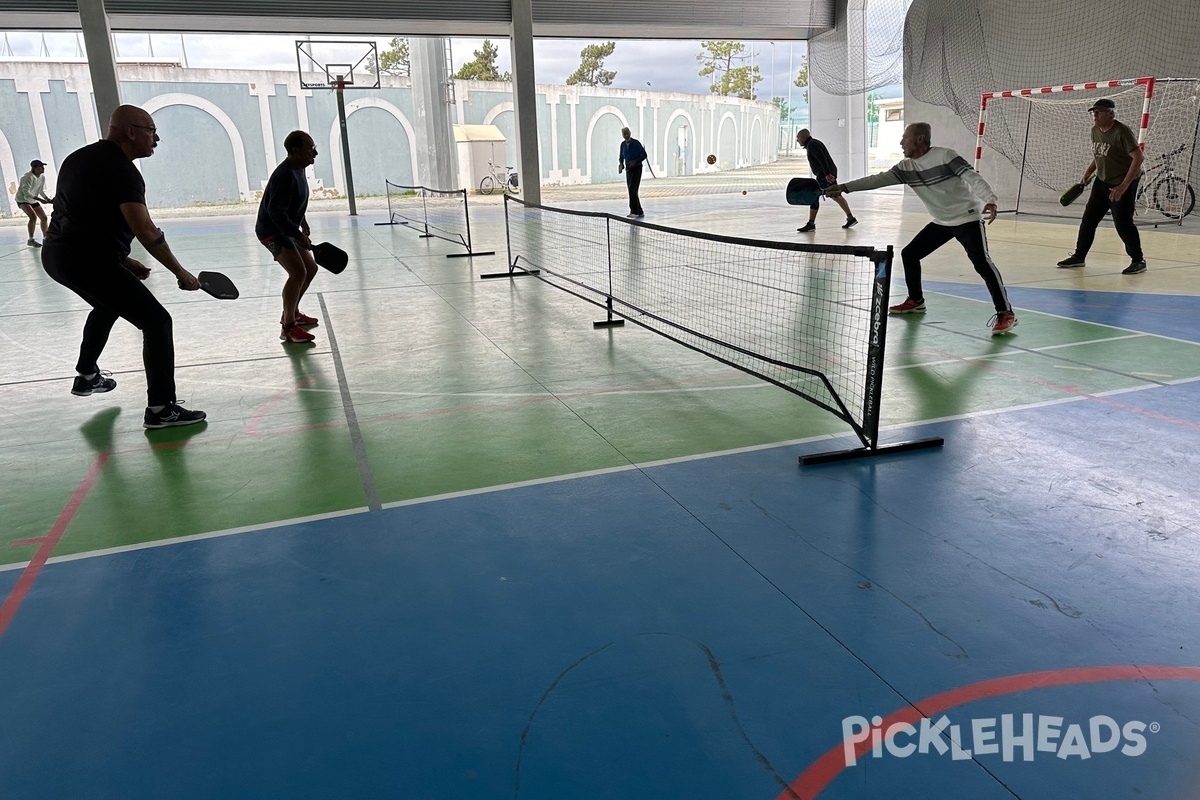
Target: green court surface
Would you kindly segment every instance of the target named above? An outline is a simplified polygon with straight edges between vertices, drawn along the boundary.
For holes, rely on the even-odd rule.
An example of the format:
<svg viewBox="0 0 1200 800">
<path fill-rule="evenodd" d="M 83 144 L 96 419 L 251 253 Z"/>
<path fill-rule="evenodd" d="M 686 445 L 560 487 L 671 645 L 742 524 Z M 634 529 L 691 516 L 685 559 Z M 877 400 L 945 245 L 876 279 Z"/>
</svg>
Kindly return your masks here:
<svg viewBox="0 0 1200 800">
<path fill-rule="evenodd" d="M 457 492 L 820 436 L 850 436 L 849 426 L 802 399 L 638 328 L 593 330 L 603 311 L 531 278 L 480 281 L 477 273 L 504 268 L 503 221 L 494 208 L 480 219 L 476 239 L 499 251 L 494 257 L 448 261 L 453 245 L 334 213 L 313 217 L 314 240 L 328 237 L 352 253 L 351 267 L 342 275 L 319 274 L 303 307 L 321 320 L 314 346 L 283 345 L 276 340 L 281 271 L 251 236 L 247 218 L 225 218 L 173 223 L 171 246 L 191 269 L 222 269 L 241 287 L 242 299 L 225 303 L 177 291 L 166 271 L 157 268 L 149 284 L 174 315 L 180 396 L 210 414 L 207 425 L 151 433 L 141 428 L 144 391 L 138 331 L 119 322 L 101 364 L 119 381 L 116 392 L 81 399 L 68 394 L 86 305 L 42 274 L 34 253 L 9 242 L 0 256 L 0 333 L 6 354 L 0 429 L 1 503 L 0 564 L 26 562 L 66 508 L 75 511 L 56 556 L 341 512 Z M 930 293 L 928 315 L 890 319 L 882 423 L 886 427 L 1200 378 L 1200 345 L 1023 310 L 1016 335 L 992 339 L 985 323 L 992 310 L 986 303 Z"/>
</svg>

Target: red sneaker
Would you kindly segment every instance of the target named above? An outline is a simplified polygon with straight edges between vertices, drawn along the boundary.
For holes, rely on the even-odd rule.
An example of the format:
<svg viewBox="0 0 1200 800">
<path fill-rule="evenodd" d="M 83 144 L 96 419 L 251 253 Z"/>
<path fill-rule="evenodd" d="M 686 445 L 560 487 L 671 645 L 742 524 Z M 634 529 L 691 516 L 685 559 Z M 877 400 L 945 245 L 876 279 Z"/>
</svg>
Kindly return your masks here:
<svg viewBox="0 0 1200 800">
<path fill-rule="evenodd" d="M 294 325 L 289 328 L 282 331 L 280 335 L 280 340 L 285 342 L 294 343 L 306 343 L 315 341 L 315 336 L 296 325 Z"/>
<path fill-rule="evenodd" d="M 908 298 L 902 303 L 888 307 L 889 313 L 894 314 L 901 314 L 926 313 L 926 308 L 924 301 L 915 301 L 911 298 Z"/>
<path fill-rule="evenodd" d="M 297 311 L 295 321 L 295 325 L 303 327 L 315 326 L 319 324 L 319 320 L 316 318 Z"/>
<path fill-rule="evenodd" d="M 1017 319 L 1012 311 L 1006 311 L 997 314 L 991 319 L 992 327 L 992 335 L 1004 334 L 1008 332 L 1018 324 Z"/>
</svg>

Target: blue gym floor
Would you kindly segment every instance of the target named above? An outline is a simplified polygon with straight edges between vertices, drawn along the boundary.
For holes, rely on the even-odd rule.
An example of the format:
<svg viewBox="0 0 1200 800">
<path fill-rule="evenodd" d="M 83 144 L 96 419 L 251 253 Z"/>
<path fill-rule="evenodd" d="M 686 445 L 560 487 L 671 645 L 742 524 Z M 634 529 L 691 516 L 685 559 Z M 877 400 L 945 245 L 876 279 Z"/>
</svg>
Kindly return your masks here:
<svg viewBox="0 0 1200 800">
<path fill-rule="evenodd" d="M 0 570 L 0 598 L 26 593 L 0 640 L 0 798 L 259 798 L 550 799 L 1011 798 L 1031 799 L 1200 798 L 1200 381 L 1190 379 L 1004 406 L 886 430 L 884 440 L 945 436 L 945 448 L 801 469 L 797 456 L 857 443 L 828 435 L 550 478 L 206 535 L 51 561 L 25 586 L 28 569 Z M 1037 312 L 1200 344 L 1200 297 L 1013 286 L 1013 304 L 1033 322 Z M 894 320 L 889 345 L 915 352 L 940 323 Z M 927 297 L 985 298 L 978 282 L 929 281 Z M 84 504 L 70 530 L 89 526 Z"/>
</svg>

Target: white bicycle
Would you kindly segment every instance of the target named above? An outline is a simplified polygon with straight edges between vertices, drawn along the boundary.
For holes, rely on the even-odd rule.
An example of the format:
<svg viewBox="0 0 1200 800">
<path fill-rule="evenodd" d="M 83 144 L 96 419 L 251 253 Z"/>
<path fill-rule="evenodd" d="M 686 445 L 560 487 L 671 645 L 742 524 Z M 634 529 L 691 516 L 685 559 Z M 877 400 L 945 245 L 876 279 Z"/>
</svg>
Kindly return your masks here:
<svg viewBox="0 0 1200 800">
<path fill-rule="evenodd" d="M 482 194 L 489 195 L 502 186 L 504 192 L 518 193 L 518 177 L 514 168 L 510 166 L 502 169 L 489 160 L 488 164 L 490 173 L 484 176 L 479 187 Z"/>
</svg>

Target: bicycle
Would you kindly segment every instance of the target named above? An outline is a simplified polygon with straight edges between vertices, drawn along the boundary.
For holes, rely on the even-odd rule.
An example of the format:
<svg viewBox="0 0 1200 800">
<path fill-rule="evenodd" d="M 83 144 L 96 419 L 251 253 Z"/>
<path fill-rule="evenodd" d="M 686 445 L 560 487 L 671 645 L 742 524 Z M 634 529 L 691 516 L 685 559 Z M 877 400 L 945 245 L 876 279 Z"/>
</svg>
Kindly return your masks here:
<svg viewBox="0 0 1200 800">
<path fill-rule="evenodd" d="M 1154 164 L 1145 169 L 1135 202 L 1138 206 L 1155 210 L 1170 219 L 1180 219 L 1190 214 L 1194 209 L 1196 197 L 1193 187 L 1177 173 L 1173 165 L 1173 159 L 1186 149 L 1188 145 L 1184 144 L 1171 151 L 1158 156 Z"/>
<path fill-rule="evenodd" d="M 484 176 L 480 183 L 480 193 L 490 195 L 499 187 L 503 187 L 504 192 L 518 193 L 518 175 L 512 166 L 505 167 L 503 171 L 489 160 L 488 164 L 490 172 Z"/>
</svg>

